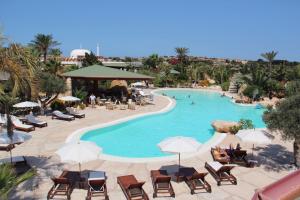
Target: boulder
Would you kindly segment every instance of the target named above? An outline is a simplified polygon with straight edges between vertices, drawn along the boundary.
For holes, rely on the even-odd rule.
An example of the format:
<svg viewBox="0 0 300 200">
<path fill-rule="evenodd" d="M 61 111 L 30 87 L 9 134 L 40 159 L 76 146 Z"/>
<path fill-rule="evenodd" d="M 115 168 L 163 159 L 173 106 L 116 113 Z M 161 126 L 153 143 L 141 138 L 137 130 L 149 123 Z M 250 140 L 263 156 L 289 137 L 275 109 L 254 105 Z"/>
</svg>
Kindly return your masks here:
<svg viewBox="0 0 300 200">
<path fill-rule="evenodd" d="M 212 125 L 212 126 L 217 132 L 226 133 L 230 133 L 230 128 L 234 126 L 239 126 L 239 123 L 237 122 L 228 121 L 216 120 L 217 121 L 213 121 L 211 125 Z"/>
</svg>

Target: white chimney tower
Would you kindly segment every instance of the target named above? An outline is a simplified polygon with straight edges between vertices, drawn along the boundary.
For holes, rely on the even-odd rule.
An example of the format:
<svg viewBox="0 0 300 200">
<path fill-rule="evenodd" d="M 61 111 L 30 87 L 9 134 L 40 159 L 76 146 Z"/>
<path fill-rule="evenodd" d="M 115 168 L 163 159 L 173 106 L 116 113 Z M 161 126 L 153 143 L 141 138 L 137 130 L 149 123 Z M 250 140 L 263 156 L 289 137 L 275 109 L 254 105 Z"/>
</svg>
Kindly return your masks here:
<svg viewBox="0 0 300 200">
<path fill-rule="evenodd" d="M 99 45 L 98 43 L 97 45 L 97 50 L 96 48 L 97 54 L 95 55 L 99 56 L 99 50 L 100 52 Z"/>
</svg>

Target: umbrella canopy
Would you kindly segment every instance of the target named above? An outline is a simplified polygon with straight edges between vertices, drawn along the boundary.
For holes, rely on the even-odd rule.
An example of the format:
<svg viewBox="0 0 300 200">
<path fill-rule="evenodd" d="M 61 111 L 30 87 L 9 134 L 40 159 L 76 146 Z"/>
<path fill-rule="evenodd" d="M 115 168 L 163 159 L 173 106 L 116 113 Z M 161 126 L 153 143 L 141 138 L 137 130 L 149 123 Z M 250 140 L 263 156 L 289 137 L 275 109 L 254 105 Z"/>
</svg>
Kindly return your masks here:
<svg viewBox="0 0 300 200">
<path fill-rule="evenodd" d="M 271 143 L 271 139 L 265 135 L 265 131 L 264 130 L 256 129 L 242 129 L 244 130 L 239 130 L 236 135 L 242 142 L 245 142 L 255 144 L 253 143 L 260 144 L 267 144 Z"/>
<path fill-rule="evenodd" d="M 198 151 L 198 150 L 201 146 L 201 142 L 200 144 L 197 140 L 193 139 L 195 138 L 178 136 L 176 137 L 171 137 L 164 140 L 158 144 L 158 145 L 161 150 L 161 151 L 171 153 L 190 153 Z"/>
<path fill-rule="evenodd" d="M 38 103 L 29 101 L 26 101 L 18 103 L 12 106 L 15 108 L 27 108 L 40 107 L 40 105 Z"/>
<path fill-rule="evenodd" d="M 161 149 L 161 151 L 169 153 L 178 153 L 179 159 L 179 166 L 178 171 L 180 168 L 180 154 L 183 153 L 190 153 L 197 152 L 201 146 L 201 143 L 200 143 L 196 140 L 194 138 L 188 137 L 178 136 L 176 137 L 171 137 L 164 140 L 158 144 L 159 148 Z"/>
<path fill-rule="evenodd" d="M 99 154 L 102 152 L 102 148 L 101 148 L 94 143 L 93 142 L 83 141 L 77 141 L 79 142 L 75 142 L 67 143 L 61 148 L 57 151 L 54 153 L 58 154 L 63 162 L 75 162 L 79 163 L 79 168 L 81 168 L 80 165 L 82 163 L 98 159 Z"/>
<path fill-rule="evenodd" d="M 4 132 L 0 134 L 0 144 L 19 144 L 24 142 L 30 139 L 31 139 L 31 135 L 24 133 L 16 131 L 15 130 L 12 136 L 12 140 L 10 137 L 9 138 L 7 132 Z M 10 152 L 11 164 L 12 162 L 12 148 L 9 150 Z"/>
<path fill-rule="evenodd" d="M 60 97 L 59 100 L 69 102 L 73 102 L 80 101 L 80 99 L 76 97 L 72 96 L 63 96 L 65 97 Z"/>
<path fill-rule="evenodd" d="M 0 144 L 11 144 L 22 143 L 30 139 L 31 139 L 32 136 L 28 134 L 22 132 L 14 131 L 12 138 L 12 140 L 9 138 L 7 132 L 1 133 L 0 136 Z"/>
</svg>

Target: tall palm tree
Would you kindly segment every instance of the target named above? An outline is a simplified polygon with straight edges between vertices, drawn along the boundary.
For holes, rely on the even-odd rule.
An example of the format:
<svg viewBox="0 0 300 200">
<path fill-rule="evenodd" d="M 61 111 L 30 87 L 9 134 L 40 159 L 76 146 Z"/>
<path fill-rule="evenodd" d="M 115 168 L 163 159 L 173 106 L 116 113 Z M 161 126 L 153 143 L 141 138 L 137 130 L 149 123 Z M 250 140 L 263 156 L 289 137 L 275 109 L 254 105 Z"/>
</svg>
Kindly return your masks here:
<svg viewBox="0 0 300 200">
<path fill-rule="evenodd" d="M 12 44 L 8 47 L 4 48 L 0 47 L 0 72 L 9 74 L 9 80 L 12 85 L 12 90 L 9 92 L 3 92 L 3 87 L 1 90 L 2 94 L 0 96 L 0 104 L 4 109 L 7 116 L 7 131 L 9 136 L 12 137 L 13 133 L 13 129 L 11 120 L 10 115 L 10 109 L 15 100 L 17 96 L 20 92 L 25 92 L 30 93 L 30 96 L 37 94 L 37 85 L 36 76 L 37 62 L 36 58 L 32 57 L 28 48 L 25 48 L 15 44 Z"/>
<path fill-rule="evenodd" d="M 184 47 L 177 47 L 176 46 L 175 51 L 177 55 L 177 58 L 181 66 L 180 67 L 182 75 L 184 72 L 184 68 L 187 64 L 188 66 L 188 58 L 187 54 L 189 53 L 189 49 Z"/>
<path fill-rule="evenodd" d="M 270 72 L 271 74 L 272 64 L 275 58 L 278 53 L 279 52 L 272 51 L 270 52 L 262 53 L 261 56 L 262 57 L 266 60 L 268 61 L 269 70 L 269 74 Z"/>
<path fill-rule="evenodd" d="M 30 45 L 31 45 L 39 51 L 40 55 L 43 55 L 44 63 L 47 61 L 47 56 L 50 50 L 59 45 L 60 45 L 60 43 L 54 40 L 52 35 L 38 34 L 37 34 L 34 39 L 34 40 L 31 41 Z"/>
</svg>

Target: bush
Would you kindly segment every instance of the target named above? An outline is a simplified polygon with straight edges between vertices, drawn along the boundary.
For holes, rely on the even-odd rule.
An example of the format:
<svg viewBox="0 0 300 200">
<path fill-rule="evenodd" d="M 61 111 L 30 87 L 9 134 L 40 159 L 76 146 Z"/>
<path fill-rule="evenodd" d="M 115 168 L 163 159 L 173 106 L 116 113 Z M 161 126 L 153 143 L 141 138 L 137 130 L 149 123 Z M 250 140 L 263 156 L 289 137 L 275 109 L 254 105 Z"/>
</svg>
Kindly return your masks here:
<svg viewBox="0 0 300 200">
<path fill-rule="evenodd" d="M 229 133 L 236 134 L 241 128 L 241 126 L 232 126 L 234 127 L 230 127 L 229 131 L 231 132 Z"/>
<path fill-rule="evenodd" d="M 82 88 L 79 89 L 75 89 L 74 94 L 74 96 L 78 98 L 82 101 L 85 100 L 86 96 L 87 98 L 88 92 L 86 91 Z"/>
<path fill-rule="evenodd" d="M 53 111 L 55 110 L 64 111 L 65 111 L 65 105 L 60 101 L 54 101 L 50 106 Z"/>
<path fill-rule="evenodd" d="M 229 90 L 230 82 L 225 82 L 221 84 L 222 91 L 228 91 Z"/>
<path fill-rule="evenodd" d="M 243 92 L 244 95 L 248 97 L 253 99 L 257 99 L 261 97 L 262 95 L 262 89 L 259 87 L 255 85 L 248 85 L 246 89 Z"/>
<path fill-rule="evenodd" d="M 240 119 L 239 123 L 240 125 L 240 129 L 253 129 L 254 127 L 252 120 L 246 119 Z"/>
<path fill-rule="evenodd" d="M 285 91 L 286 89 L 286 95 L 288 96 L 292 96 L 300 93 L 300 80 L 296 80 L 298 81 L 292 81 L 287 83 L 286 86 Z"/>
</svg>

